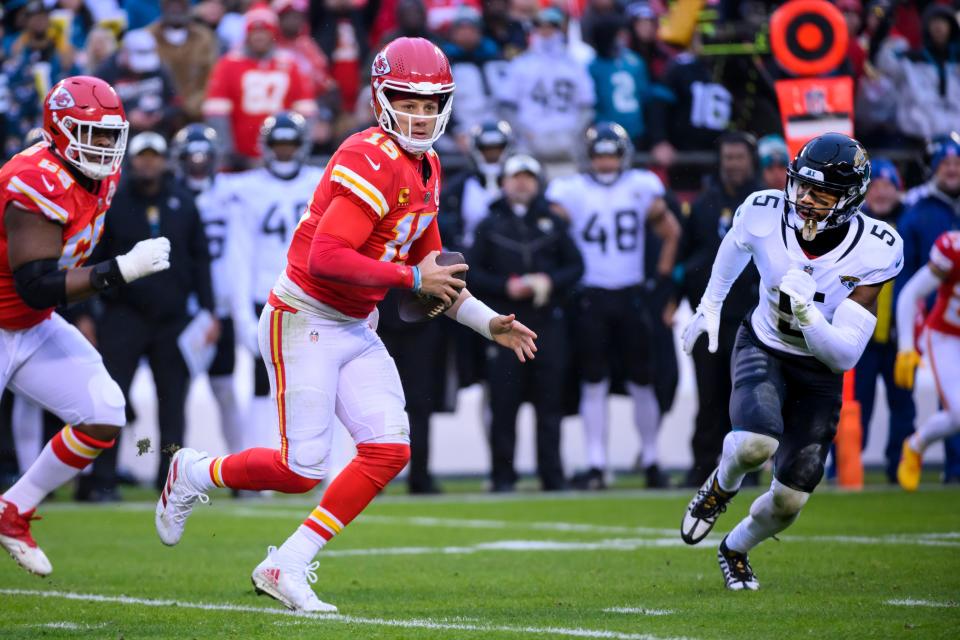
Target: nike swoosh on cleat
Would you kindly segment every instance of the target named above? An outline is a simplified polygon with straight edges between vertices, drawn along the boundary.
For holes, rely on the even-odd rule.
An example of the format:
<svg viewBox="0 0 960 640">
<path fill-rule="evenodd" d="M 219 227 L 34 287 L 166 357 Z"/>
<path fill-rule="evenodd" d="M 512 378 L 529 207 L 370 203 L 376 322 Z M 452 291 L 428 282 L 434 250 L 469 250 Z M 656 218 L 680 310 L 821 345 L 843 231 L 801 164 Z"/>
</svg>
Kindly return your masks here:
<svg viewBox="0 0 960 640">
<path fill-rule="evenodd" d="M 376 163 L 365 154 L 364 155 L 364 156 L 372 168 L 377 172 L 380 168 L 380 163 Z"/>
</svg>

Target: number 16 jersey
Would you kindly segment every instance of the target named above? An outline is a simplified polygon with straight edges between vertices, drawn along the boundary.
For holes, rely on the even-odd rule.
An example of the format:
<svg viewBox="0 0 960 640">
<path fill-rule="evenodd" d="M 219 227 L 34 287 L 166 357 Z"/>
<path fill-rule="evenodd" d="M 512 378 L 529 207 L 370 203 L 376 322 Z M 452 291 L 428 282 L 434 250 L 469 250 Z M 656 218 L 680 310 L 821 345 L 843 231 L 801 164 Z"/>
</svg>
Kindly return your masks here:
<svg viewBox="0 0 960 640">
<path fill-rule="evenodd" d="M 555 179 L 549 186 L 546 193 L 547 199 L 563 207 L 570 217 L 570 231 L 583 257 L 585 269 L 581 283 L 586 287 L 618 289 L 639 285 L 645 280 L 644 265 L 645 227 L 647 211 L 655 199 L 664 195 L 664 185 L 654 173 L 644 170 L 628 170 L 620 175 L 611 185 L 600 183 L 590 173 Z"/>
<path fill-rule="evenodd" d="M 793 228 L 786 225 L 783 214 L 784 194 L 782 190 L 764 190 L 752 193 L 737 210 L 730 233 L 740 248 L 750 253 L 760 275 L 759 303 L 751 316 L 751 324 L 758 338 L 770 348 L 796 355 L 812 355 L 792 311 L 790 298 L 778 288 L 788 269 L 799 268 L 810 274 L 818 285 L 813 303 L 830 323 L 838 306 L 859 286 L 877 285 L 894 278 L 903 267 L 903 242 L 895 230 L 885 223 L 861 213 L 851 218 L 845 238 L 835 247 L 822 256 L 814 257 L 806 254 L 800 244 Z"/>
</svg>

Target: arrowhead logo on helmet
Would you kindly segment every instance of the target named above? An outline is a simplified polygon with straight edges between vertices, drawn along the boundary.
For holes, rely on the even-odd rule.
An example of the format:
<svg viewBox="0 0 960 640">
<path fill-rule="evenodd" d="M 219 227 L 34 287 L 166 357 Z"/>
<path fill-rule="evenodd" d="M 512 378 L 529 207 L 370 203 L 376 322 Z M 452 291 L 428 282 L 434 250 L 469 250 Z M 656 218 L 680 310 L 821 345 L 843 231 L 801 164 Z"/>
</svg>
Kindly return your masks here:
<svg viewBox="0 0 960 640">
<path fill-rule="evenodd" d="M 59 110 L 71 108 L 75 106 L 75 101 L 71 93 L 67 90 L 65 86 L 61 85 L 54 90 L 49 99 L 48 104 L 48 108 L 51 110 Z"/>
<path fill-rule="evenodd" d="M 384 50 L 377 54 L 373 62 L 371 73 L 374 77 L 386 75 L 391 72 L 391 68 L 386 56 L 386 51 Z"/>
</svg>

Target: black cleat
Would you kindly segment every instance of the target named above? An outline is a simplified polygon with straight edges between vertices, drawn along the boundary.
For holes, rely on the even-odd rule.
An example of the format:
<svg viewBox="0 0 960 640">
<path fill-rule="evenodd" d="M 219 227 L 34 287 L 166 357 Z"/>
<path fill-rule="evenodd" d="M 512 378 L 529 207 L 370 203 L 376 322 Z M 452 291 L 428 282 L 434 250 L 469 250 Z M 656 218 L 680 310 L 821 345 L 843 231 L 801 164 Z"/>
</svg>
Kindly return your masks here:
<svg viewBox="0 0 960 640">
<path fill-rule="evenodd" d="M 681 537 L 687 544 L 696 545 L 710 533 L 718 518 L 726 509 L 728 504 L 737 492 L 728 493 L 720 489 L 716 479 L 719 471 L 715 469 L 690 502 L 683 517 L 681 525 Z"/>
<path fill-rule="evenodd" d="M 605 490 L 607 487 L 602 469 L 597 468 L 591 468 L 587 470 L 576 474 L 570 479 L 570 485 L 573 489 L 580 490 Z"/>
<path fill-rule="evenodd" d="M 732 550 L 727 547 L 725 535 L 719 547 L 717 557 L 725 582 L 726 587 L 731 590 L 759 590 L 759 582 L 750 565 L 747 554 Z"/>
</svg>

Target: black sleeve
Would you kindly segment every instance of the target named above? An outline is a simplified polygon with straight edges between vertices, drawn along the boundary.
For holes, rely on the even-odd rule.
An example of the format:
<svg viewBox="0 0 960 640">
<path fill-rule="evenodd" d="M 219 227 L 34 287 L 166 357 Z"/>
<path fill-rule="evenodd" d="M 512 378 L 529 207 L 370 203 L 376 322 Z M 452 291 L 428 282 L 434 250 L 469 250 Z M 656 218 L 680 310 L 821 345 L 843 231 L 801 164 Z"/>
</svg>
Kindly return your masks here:
<svg viewBox="0 0 960 640">
<path fill-rule="evenodd" d="M 485 223 L 481 223 L 477 228 L 473 244 L 468 253 L 468 263 L 470 267 L 468 274 L 469 283 L 468 288 L 473 292 L 487 296 L 494 296 L 501 297 L 506 295 L 506 276 L 500 275 L 490 268 L 490 257 L 491 249 L 489 239 L 489 226 Z"/>
<path fill-rule="evenodd" d="M 560 248 L 561 266 L 548 274 L 552 281 L 552 287 L 554 295 L 566 293 L 579 282 L 584 272 L 584 265 L 581 254 L 574 241 L 568 232 L 565 224 L 560 226 Z"/>
<path fill-rule="evenodd" d="M 190 247 L 193 289 L 196 293 L 201 307 L 213 312 L 215 307 L 210 268 L 209 244 L 197 209 L 191 198 L 187 198 L 187 204 L 189 211 L 191 232 Z"/>
</svg>

